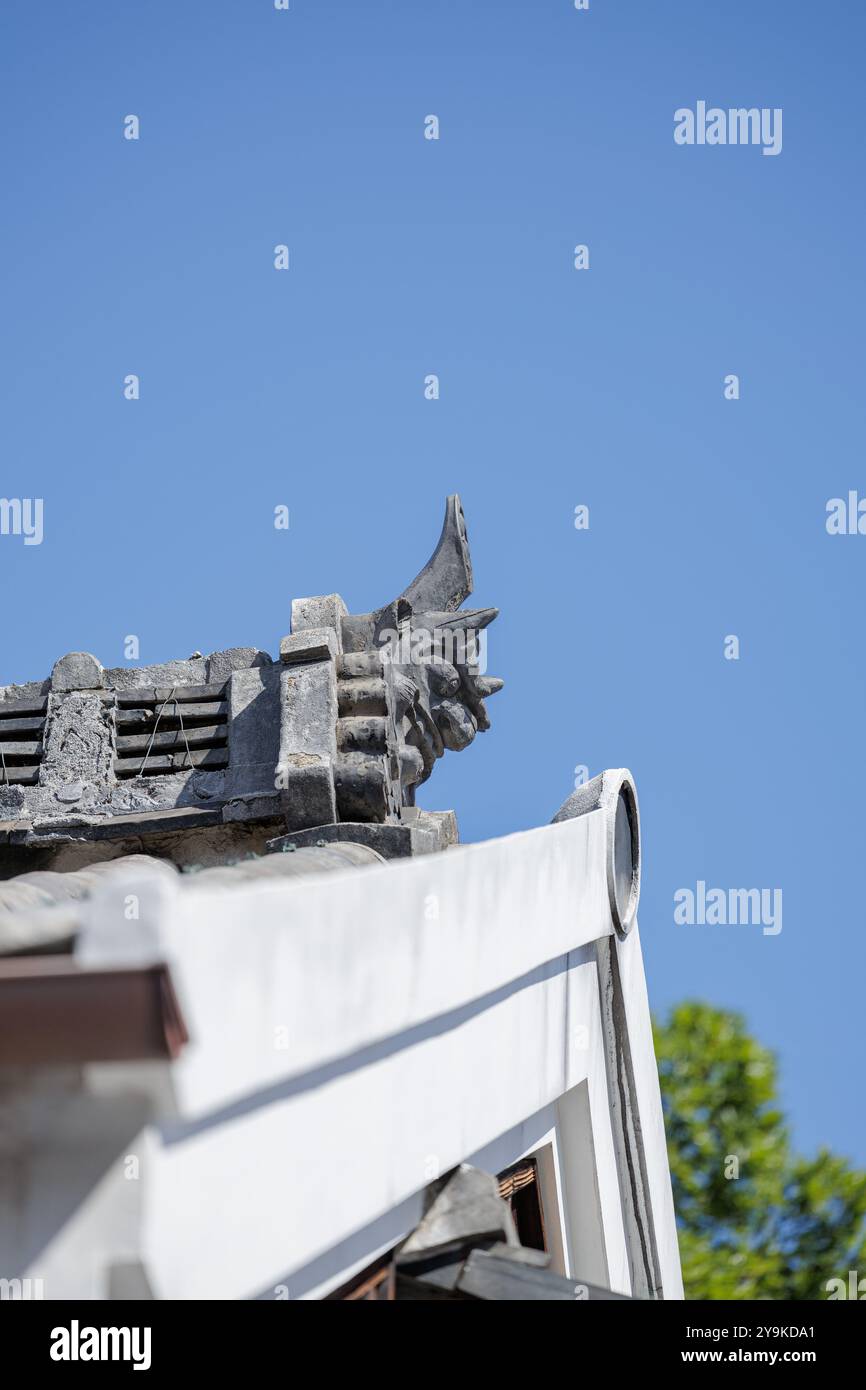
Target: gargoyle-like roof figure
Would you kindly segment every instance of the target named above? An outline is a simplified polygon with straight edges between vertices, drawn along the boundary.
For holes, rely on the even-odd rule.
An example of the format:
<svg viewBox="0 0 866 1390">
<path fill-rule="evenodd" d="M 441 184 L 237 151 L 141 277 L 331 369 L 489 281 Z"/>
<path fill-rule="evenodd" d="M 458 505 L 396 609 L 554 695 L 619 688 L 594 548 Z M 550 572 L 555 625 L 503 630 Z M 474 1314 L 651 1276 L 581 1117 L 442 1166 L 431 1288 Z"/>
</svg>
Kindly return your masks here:
<svg viewBox="0 0 866 1390">
<path fill-rule="evenodd" d="M 454 837 L 453 815 L 416 812 L 415 793 L 446 749 L 461 750 L 490 725 L 485 702 L 503 683 L 484 674 L 485 629 L 498 612 L 494 608 L 462 609 L 474 582 L 466 526 L 458 496 L 447 498 L 441 537 L 428 562 L 399 596 L 371 614 L 352 615 L 338 594 L 293 601 L 291 633 L 281 640 L 278 660 L 254 648 L 237 648 L 148 667 L 106 669 L 88 652 L 70 652 L 59 660 L 47 680 L 0 688 L 0 876 L 40 869 L 78 869 L 109 856 L 104 841 L 120 841 L 110 853 L 149 851 L 182 863 L 184 833 L 195 829 L 198 861 L 217 864 L 240 847 L 258 854 L 283 833 L 317 832 L 320 839 L 346 838 L 345 825 L 393 827 L 380 843 L 408 848 L 436 847 Z"/>
</svg>

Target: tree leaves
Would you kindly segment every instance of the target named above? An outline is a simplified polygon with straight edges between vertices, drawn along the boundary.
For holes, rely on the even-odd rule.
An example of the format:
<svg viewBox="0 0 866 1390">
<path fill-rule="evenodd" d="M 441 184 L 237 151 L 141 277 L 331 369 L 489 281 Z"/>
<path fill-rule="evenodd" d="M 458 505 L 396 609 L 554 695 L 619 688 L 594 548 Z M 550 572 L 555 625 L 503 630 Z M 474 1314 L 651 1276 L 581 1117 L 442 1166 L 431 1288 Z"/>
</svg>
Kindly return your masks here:
<svg viewBox="0 0 866 1390">
<path fill-rule="evenodd" d="M 808 1300 L 826 1298 L 829 1278 L 846 1279 L 853 1268 L 866 1275 L 866 1175 L 824 1148 L 811 1160 L 792 1155 L 787 1125 L 777 1103 L 777 1066 L 775 1056 L 749 1035 L 741 1015 L 691 1000 L 673 1008 L 666 1022 L 654 1028 L 686 1296 L 691 1298 Z"/>
</svg>

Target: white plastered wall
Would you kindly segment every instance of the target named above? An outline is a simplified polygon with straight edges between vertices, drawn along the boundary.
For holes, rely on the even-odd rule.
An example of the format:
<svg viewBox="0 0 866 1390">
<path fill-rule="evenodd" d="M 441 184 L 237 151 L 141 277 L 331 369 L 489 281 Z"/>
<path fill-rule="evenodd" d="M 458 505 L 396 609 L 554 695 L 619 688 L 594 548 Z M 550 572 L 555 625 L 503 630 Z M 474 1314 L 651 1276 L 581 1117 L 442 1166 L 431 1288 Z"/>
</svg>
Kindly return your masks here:
<svg viewBox="0 0 866 1390">
<path fill-rule="evenodd" d="M 79 954 L 90 966 L 109 965 L 118 959 L 168 960 L 192 1041 L 170 1071 L 171 1099 L 155 1102 L 155 1120 L 141 1133 L 136 1235 L 117 1248 L 109 1221 L 88 1223 L 93 1266 L 139 1257 L 155 1297 L 177 1298 L 304 1297 L 329 1285 L 412 1227 L 425 1183 L 461 1160 L 499 1169 L 554 1133 L 567 1269 L 573 1276 L 629 1293 L 629 1265 L 610 1119 L 593 942 L 613 932 L 607 896 L 605 823 L 599 810 L 575 820 L 434 856 L 300 882 L 247 885 L 215 893 L 152 876 L 108 886 L 90 905 Z M 636 1067 L 666 1297 L 681 1290 L 640 951 L 636 931 L 622 946 L 622 970 Z M 77 1274 L 64 1251 L 77 1228 L 71 1216 L 28 1261 L 32 1274 L 50 1262 L 54 1297 L 74 1296 Z M 91 1068 L 90 1085 L 127 1092 L 130 1072 Z M 132 892 L 141 902 L 138 922 L 128 922 L 122 907 Z M 101 1296 L 96 1276 L 76 1296 Z M 105 1182 L 124 1181 L 118 1169 Z"/>
</svg>

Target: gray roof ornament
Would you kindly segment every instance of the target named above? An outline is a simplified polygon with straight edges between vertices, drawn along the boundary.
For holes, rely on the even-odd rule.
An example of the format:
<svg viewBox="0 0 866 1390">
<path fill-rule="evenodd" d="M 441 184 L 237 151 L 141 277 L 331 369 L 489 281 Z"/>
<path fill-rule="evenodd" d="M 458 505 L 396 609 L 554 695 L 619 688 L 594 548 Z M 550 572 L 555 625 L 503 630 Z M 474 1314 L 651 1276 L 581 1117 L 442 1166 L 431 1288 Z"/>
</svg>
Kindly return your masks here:
<svg viewBox="0 0 866 1390">
<path fill-rule="evenodd" d="M 408 602 L 415 613 L 443 610 L 452 614 L 473 590 L 473 577 L 465 519 L 459 496 L 454 494 L 447 497 L 443 528 L 436 548 L 427 563 L 416 577 L 404 590 L 400 597 Z"/>
<path fill-rule="evenodd" d="M 370 663 L 369 672 L 384 683 L 388 726 L 387 751 L 396 755 L 393 804 L 398 818 L 400 807 L 415 806 L 415 788 L 428 779 L 437 760 L 448 750 L 460 751 L 491 726 L 485 700 L 503 687 L 501 679 L 487 675 L 484 630 L 499 613 L 495 608 L 463 609 L 458 607 L 470 593 L 473 580 L 465 518 L 458 495 L 448 496 L 440 539 L 427 565 L 397 599 L 370 614 L 345 614 L 340 624 L 344 671 L 362 657 Z M 354 811 L 352 818 L 387 819 L 390 813 L 387 807 L 373 816 Z M 371 789 L 366 778 L 361 801 L 371 802 Z M 341 693 L 340 705 L 349 705 L 349 691 Z"/>
<path fill-rule="evenodd" d="M 395 600 L 371 612 L 352 614 L 337 593 L 297 599 L 292 602 L 291 632 L 281 637 L 278 660 L 252 646 L 141 667 L 103 668 L 94 656 L 76 651 L 58 660 L 50 679 L 0 688 L 0 869 L 22 866 L 41 854 L 40 868 L 76 869 L 99 851 L 79 851 L 80 842 L 113 838 L 120 853 L 136 849 L 147 834 L 159 854 L 184 863 L 181 829 L 197 830 L 197 854 L 224 855 L 227 843 L 246 852 L 280 847 L 287 832 L 296 849 L 307 845 L 298 837 L 313 831 L 313 848 L 354 839 L 389 857 L 443 848 L 457 839 L 453 814 L 419 810 L 415 793 L 447 751 L 460 751 L 491 726 L 485 702 L 503 683 L 486 672 L 487 625 L 498 615 L 495 608 L 461 609 L 474 583 L 466 526 L 459 496 L 448 496 L 440 537 L 428 563 Z"/>
</svg>

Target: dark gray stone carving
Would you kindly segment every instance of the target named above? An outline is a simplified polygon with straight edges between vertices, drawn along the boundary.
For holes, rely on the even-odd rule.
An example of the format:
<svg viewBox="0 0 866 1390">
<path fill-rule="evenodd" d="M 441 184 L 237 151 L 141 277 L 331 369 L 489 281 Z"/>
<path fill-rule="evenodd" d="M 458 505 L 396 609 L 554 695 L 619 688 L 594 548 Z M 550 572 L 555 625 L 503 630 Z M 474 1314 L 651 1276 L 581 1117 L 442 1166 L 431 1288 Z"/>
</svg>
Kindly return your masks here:
<svg viewBox="0 0 866 1390">
<path fill-rule="evenodd" d="M 234 849 L 257 850 L 289 833 L 351 824 L 394 828 L 375 842 L 388 857 L 445 847 L 457 837 L 451 822 L 416 811 L 414 793 L 446 750 L 459 751 L 490 726 L 485 701 L 503 685 L 483 672 L 487 629 L 497 609 L 460 609 L 472 589 L 472 570 L 464 514 L 457 496 L 448 497 L 440 539 L 429 561 L 399 596 L 372 613 L 351 614 L 338 594 L 299 599 L 292 604 L 292 631 L 280 641 L 278 660 L 251 646 L 146 667 L 103 669 L 96 657 L 76 651 L 59 659 L 49 680 L 0 688 L 0 874 L 19 871 L 38 857 L 38 867 L 79 867 L 103 857 L 109 836 L 123 853 L 152 844 L 166 854 L 167 837 L 180 838 L 182 817 L 196 816 L 197 855 L 207 863 Z"/>
<path fill-rule="evenodd" d="M 330 765 L 334 792 L 333 821 L 400 822 L 403 808 L 414 806 L 416 788 L 429 778 L 436 760 L 448 749 L 459 751 L 490 726 L 485 701 L 502 687 L 502 681 L 483 674 L 484 634 L 497 609 L 459 610 L 473 583 L 466 524 L 458 496 L 448 497 L 441 537 L 428 563 L 396 599 L 370 614 L 350 615 L 338 594 L 293 603 L 292 635 L 281 646 L 282 662 L 291 665 L 299 681 L 301 669 L 310 670 L 299 695 L 286 692 L 283 702 L 285 737 L 280 756 L 286 784 L 284 803 L 288 830 L 300 829 L 308 800 L 320 801 L 327 784 L 323 770 Z M 337 709 L 333 743 L 325 739 L 335 700 Z M 299 767 L 296 759 L 314 752 L 316 760 Z M 319 733 L 313 750 L 308 732 L 313 726 Z M 335 687 L 326 667 L 334 661 Z"/>
<path fill-rule="evenodd" d="M 397 599 L 374 613 L 343 618 L 343 705 L 347 708 L 365 675 L 378 683 L 385 717 L 393 720 L 401 804 L 412 806 L 416 787 L 428 779 L 436 760 L 448 749 L 458 751 L 468 746 L 478 732 L 490 728 L 485 699 L 502 688 L 502 681 L 483 674 L 483 633 L 499 611 L 493 608 L 457 611 L 472 589 L 472 572 L 465 521 L 458 496 L 447 498 L 444 523 L 438 545 L 427 564 Z"/>
</svg>

